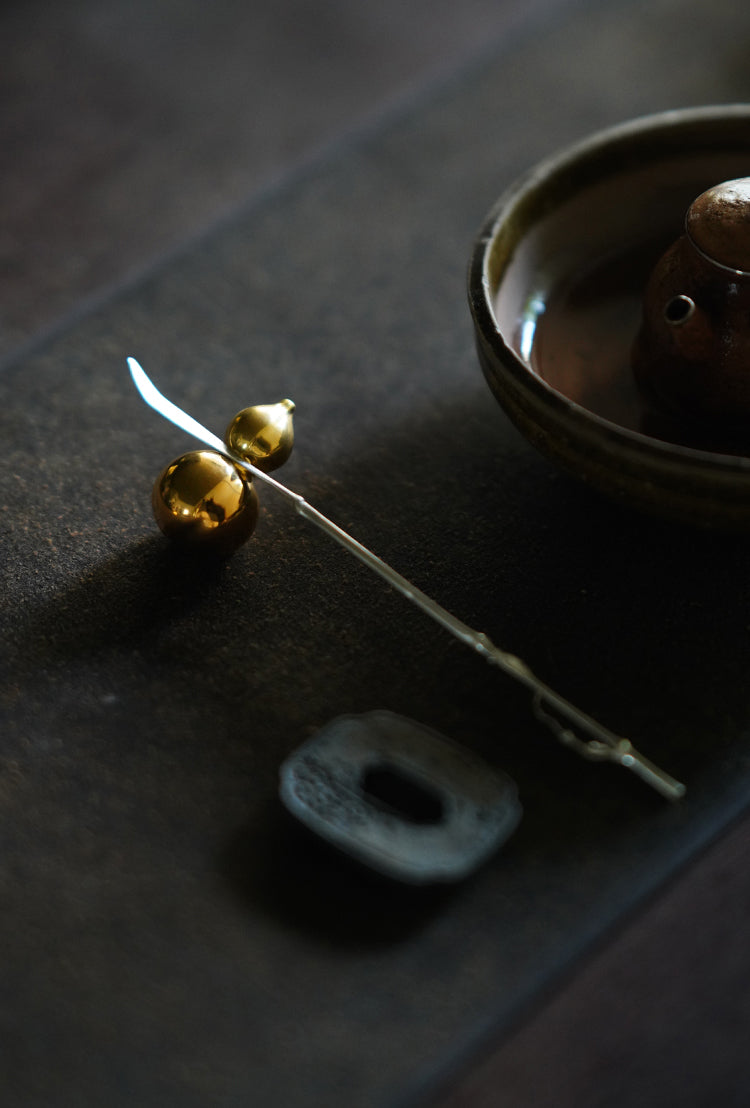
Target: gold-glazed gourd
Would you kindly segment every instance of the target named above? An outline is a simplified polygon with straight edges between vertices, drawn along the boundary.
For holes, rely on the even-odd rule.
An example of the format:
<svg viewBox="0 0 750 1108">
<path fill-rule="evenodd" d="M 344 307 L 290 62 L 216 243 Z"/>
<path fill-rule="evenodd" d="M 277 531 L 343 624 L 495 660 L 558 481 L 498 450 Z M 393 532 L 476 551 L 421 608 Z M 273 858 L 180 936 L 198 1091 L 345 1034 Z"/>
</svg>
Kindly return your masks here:
<svg viewBox="0 0 750 1108">
<path fill-rule="evenodd" d="M 291 454 L 294 442 L 292 415 L 295 406 L 291 400 L 285 399 L 277 403 L 248 407 L 238 413 L 226 429 L 224 440 L 231 452 L 264 472 L 269 472 L 283 465 Z"/>
<path fill-rule="evenodd" d="M 157 524 L 166 536 L 184 548 L 228 557 L 252 535 L 258 518 L 258 498 L 252 481 L 231 462 L 215 451 L 199 450 L 186 453 L 171 463 L 156 480 L 152 494 L 152 506 Z"/>
</svg>

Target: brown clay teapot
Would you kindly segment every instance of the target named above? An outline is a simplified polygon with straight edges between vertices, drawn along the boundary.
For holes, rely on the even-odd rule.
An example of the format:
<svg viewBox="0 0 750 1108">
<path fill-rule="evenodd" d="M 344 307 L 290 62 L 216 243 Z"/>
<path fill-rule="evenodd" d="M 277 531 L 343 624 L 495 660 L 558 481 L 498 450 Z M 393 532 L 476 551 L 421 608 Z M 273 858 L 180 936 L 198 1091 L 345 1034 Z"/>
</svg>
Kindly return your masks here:
<svg viewBox="0 0 750 1108">
<path fill-rule="evenodd" d="M 640 387 L 661 409 L 681 419 L 712 429 L 723 429 L 730 435 L 745 432 L 750 438 L 750 177 L 722 182 L 697 197 L 686 214 L 685 233 L 665 253 L 655 267 L 645 291 L 642 324 L 633 349 L 633 370 Z"/>
</svg>

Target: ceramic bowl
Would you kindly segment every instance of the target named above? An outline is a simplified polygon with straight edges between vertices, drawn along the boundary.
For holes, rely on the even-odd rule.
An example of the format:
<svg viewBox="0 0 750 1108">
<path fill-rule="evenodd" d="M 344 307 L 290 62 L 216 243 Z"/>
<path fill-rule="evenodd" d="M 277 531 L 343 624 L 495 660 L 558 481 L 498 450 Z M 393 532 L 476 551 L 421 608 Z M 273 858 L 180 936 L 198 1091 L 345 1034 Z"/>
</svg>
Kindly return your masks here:
<svg viewBox="0 0 750 1108">
<path fill-rule="evenodd" d="M 682 234 L 686 209 L 702 191 L 722 181 L 750 175 L 750 104 L 671 111 L 637 120 L 597 134 L 538 165 L 503 194 L 489 214 L 474 246 L 469 273 L 469 293 L 479 360 L 492 391 L 513 422 L 534 446 L 593 486 L 627 504 L 673 520 L 719 528 L 750 531 L 750 458 L 705 443 L 650 408 L 634 384 L 629 354 L 640 323 L 642 293 L 649 274 L 666 247 Z"/>
</svg>

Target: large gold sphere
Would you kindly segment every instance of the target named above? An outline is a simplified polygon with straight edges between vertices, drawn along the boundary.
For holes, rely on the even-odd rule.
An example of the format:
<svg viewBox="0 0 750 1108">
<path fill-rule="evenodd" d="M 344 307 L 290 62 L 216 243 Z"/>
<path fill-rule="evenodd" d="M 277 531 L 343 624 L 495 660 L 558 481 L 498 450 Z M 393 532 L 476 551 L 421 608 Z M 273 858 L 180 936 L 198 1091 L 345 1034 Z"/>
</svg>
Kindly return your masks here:
<svg viewBox="0 0 750 1108">
<path fill-rule="evenodd" d="M 235 465 L 215 451 L 201 450 L 187 453 L 171 463 L 155 482 L 152 495 L 152 504 L 156 522 L 165 535 L 180 545 L 193 550 L 210 552 L 220 556 L 229 556 L 252 535 L 258 515 L 258 498 L 249 476 L 243 476 Z"/>
<path fill-rule="evenodd" d="M 230 451 L 238 457 L 252 464 L 264 472 L 269 472 L 285 463 L 292 452 L 294 437 L 292 415 L 294 404 L 291 400 L 285 399 L 275 404 L 250 406 L 237 414 L 227 428 L 224 439 Z"/>
</svg>

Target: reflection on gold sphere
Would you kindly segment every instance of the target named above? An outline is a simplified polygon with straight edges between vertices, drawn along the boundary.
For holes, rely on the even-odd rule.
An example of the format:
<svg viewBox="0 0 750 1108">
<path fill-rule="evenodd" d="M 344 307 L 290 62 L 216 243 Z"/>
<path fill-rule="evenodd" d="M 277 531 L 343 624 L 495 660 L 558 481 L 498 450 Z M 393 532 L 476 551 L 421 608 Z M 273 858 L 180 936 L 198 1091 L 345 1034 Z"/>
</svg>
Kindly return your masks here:
<svg viewBox="0 0 750 1108">
<path fill-rule="evenodd" d="M 214 451 L 200 450 L 187 453 L 171 463 L 158 478 L 153 487 L 152 504 L 156 522 L 165 535 L 187 548 L 228 556 L 249 539 L 256 525 L 258 513 L 258 498 L 249 476 L 243 476 L 232 463 Z"/>
<path fill-rule="evenodd" d="M 278 468 L 287 461 L 292 451 L 294 439 L 292 416 L 294 405 L 291 400 L 285 399 L 275 404 L 250 406 L 237 414 L 227 428 L 224 439 L 231 452 L 265 472 Z"/>
</svg>

